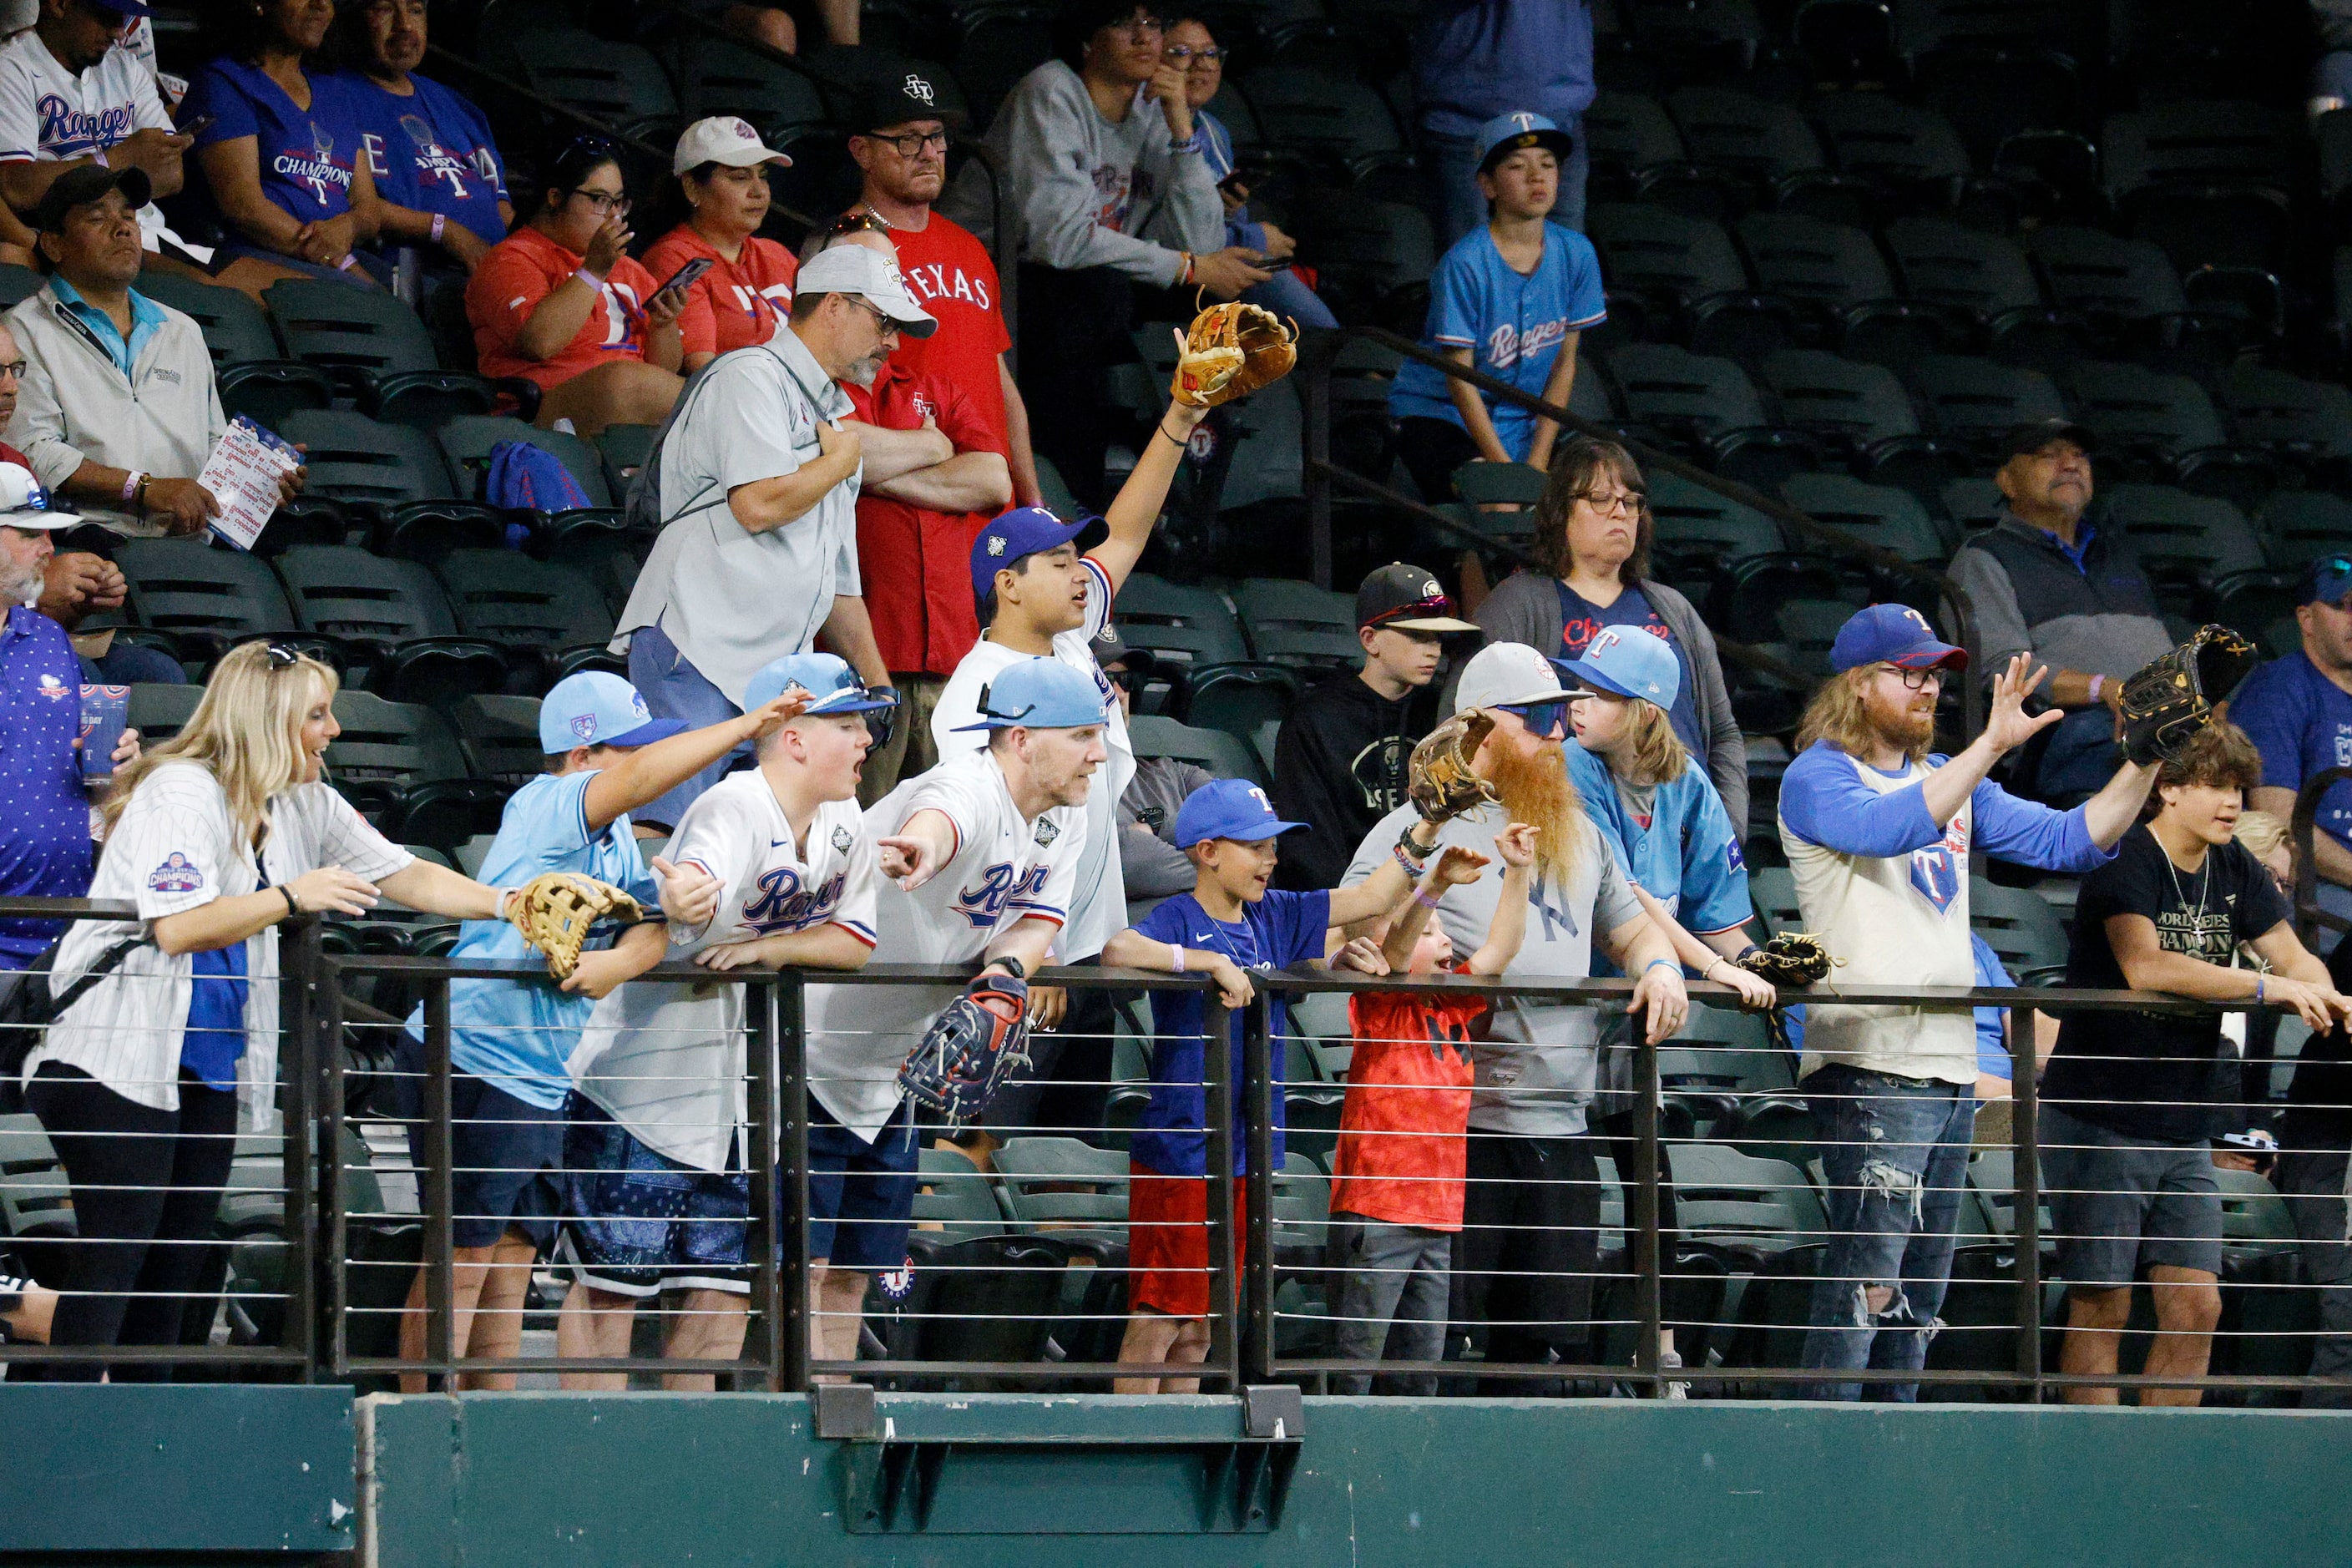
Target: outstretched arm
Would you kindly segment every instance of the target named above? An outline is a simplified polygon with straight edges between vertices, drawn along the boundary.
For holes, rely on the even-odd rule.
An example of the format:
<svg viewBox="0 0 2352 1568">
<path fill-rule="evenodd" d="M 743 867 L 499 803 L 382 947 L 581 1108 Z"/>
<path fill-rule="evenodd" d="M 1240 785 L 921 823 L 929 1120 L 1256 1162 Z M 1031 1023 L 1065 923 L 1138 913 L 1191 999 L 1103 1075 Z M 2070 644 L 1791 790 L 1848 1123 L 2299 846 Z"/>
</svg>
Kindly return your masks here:
<svg viewBox="0 0 2352 1568">
<path fill-rule="evenodd" d="M 601 829 L 621 816 L 656 799 L 743 743 L 761 739 L 806 710 L 811 696 L 795 687 L 753 712 L 623 752 L 615 762 L 599 771 L 590 782 L 583 796 L 583 809 L 591 830 Z"/>
<path fill-rule="evenodd" d="M 904 891 L 914 891 L 929 881 L 953 858 L 960 844 L 960 835 L 952 819 L 942 810 L 933 807 L 917 811 L 902 825 L 897 834 L 878 838 L 879 866 L 883 875 L 892 879 Z"/>
<path fill-rule="evenodd" d="M 1138 562 L 1156 525 L 1193 429 L 1206 417 L 1208 410 L 1171 400 L 1144 451 L 1108 511 L 1108 537 L 1089 553 L 1108 577 L 1114 596 Z"/>
</svg>

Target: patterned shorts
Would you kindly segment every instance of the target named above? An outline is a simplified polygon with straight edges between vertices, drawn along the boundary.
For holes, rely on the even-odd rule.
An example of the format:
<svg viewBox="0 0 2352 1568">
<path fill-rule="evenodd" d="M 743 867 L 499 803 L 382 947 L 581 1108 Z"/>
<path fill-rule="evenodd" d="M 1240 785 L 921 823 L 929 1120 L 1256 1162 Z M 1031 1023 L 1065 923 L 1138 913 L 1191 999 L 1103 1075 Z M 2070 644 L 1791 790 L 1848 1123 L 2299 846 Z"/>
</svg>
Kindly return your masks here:
<svg viewBox="0 0 2352 1568">
<path fill-rule="evenodd" d="M 573 1091 L 566 1105 L 564 1228 L 573 1251 L 578 1279 L 593 1289 L 645 1299 L 666 1289 L 708 1289 L 749 1295 L 750 1278 L 745 1260 L 749 1200 L 748 1175 L 740 1169 L 714 1174 L 680 1163 L 646 1146 L 587 1098 Z"/>
</svg>

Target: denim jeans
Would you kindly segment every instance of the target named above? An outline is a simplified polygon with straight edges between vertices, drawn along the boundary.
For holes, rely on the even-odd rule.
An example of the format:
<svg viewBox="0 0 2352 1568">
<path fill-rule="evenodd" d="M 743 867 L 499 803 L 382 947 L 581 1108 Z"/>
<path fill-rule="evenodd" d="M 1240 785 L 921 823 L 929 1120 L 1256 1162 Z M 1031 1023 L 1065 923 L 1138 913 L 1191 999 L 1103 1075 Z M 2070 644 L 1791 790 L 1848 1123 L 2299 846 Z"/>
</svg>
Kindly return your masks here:
<svg viewBox="0 0 2352 1568">
<path fill-rule="evenodd" d="M 694 729 L 736 719 L 741 711 L 685 658 L 658 625 L 638 628 L 632 636 L 628 658 L 630 681 L 645 699 L 651 716 L 680 720 Z M 688 806 L 752 750 L 747 742 L 631 815 L 632 821 L 674 829 Z"/>
<path fill-rule="evenodd" d="M 2352 1409 L 2352 1246 L 2347 1246 L 2347 1156 L 2343 1152 L 2290 1151 L 2280 1159 L 2276 1182 L 2294 1215 L 2307 1279 L 2318 1289 L 2320 1326 L 2310 1369 L 2311 1374 L 2346 1380 L 2346 1388 L 2305 1392 L 2301 1408 Z"/>
<path fill-rule="evenodd" d="M 1833 1063 L 1811 1075 L 1804 1083 L 1823 1151 L 1831 1237 L 1815 1292 L 1801 1362 L 1806 1368 L 1914 1370 L 1923 1367 L 1949 1279 L 1956 1222 L 1971 1142 L 1976 1102 L 1969 1086 L 1906 1079 Z M 1863 1384 L 1819 1384 L 1805 1391 L 1812 1397 L 1858 1400 Z M 1874 1398 L 1915 1402 L 1916 1384 L 1876 1384 Z M 1868 1292 L 1883 1286 L 1893 1292 L 1882 1309 L 1872 1310 Z"/>
<path fill-rule="evenodd" d="M 1437 248 L 1441 255 L 1459 238 L 1487 221 L 1486 203 L 1476 187 L 1476 144 L 1473 138 L 1446 135 L 1420 127 L 1418 159 L 1424 183 L 1424 204 L 1436 231 Z M 1560 172 L 1559 192 L 1549 217 L 1563 226 L 1582 233 L 1585 222 L 1585 197 L 1590 159 L 1580 117 L 1563 127 L 1575 143 Z"/>
</svg>

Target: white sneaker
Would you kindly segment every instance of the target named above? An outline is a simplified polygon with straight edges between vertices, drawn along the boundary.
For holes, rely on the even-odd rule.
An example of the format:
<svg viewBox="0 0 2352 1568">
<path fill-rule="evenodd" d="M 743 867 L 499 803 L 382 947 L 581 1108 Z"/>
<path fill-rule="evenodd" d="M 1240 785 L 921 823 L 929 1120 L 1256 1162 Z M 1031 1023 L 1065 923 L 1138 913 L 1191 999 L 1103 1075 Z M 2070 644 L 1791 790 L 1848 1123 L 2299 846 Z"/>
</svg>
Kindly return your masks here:
<svg viewBox="0 0 2352 1568">
<path fill-rule="evenodd" d="M 1691 1384 L 1683 1379 L 1660 1383 L 1658 1397 L 1669 1400 L 1687 1400 L 1690 1396 Z M 1677 1351 L 1662 1351 L 1659 1355 L 1659 1368 L 1663 1372 L 1682 1370 L 1684 1363 Z"/>
</svg>

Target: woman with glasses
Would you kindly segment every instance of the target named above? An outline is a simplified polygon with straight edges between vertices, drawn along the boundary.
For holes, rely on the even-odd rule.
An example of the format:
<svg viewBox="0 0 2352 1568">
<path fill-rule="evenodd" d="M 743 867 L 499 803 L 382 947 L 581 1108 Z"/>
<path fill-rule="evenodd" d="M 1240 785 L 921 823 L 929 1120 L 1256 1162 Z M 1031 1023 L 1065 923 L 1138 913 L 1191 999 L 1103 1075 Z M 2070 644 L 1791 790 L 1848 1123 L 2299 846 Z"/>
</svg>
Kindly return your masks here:
<svg viewBox="0 0 2352 1568">
<path fill-rule="evenodd" d="M 365 915 L 383 896 L 415 910 L 471 921 L 498 918 L 504 895 L 391 844 L 323 781 L 323 754 L 341 730 L 331 709 L 338 678 L 329 666 L 280 646 L 255 643 L 236 648 L 217 664 L 196 711 L 178 735 L 119 771 L 100 807 L 106 837 L 89 896 L 136 904 L 137 921 L 78 923 L 61 943 L 53 983 L 61 995 L 82 974 L 104 973 L 59 1018 L 26 1062 L 26 1101 L 48 1132 L 70 1182 L 79 1237 L 68 1247 L 66 1289 L 50 1332 L 53 1344 L 177 1344 L 187 1296 L 198 1279 L 238 1132 L 270 1126 L 278 1077 L 278 923 L 301 914 Z M 98 1367 L 58 1367 L 60 1377 L 94 1380 Z M 146 1369 L 114 1366 L 115 1379 L 155 1375 Z"/>
<path fill-rule="evenodd" d="M 465 300 L 482 374 L 531 380 L 543 389 L 536 422 L 544 428 L 568 419 L 577 435 L 592 438 L 611 424 L 660 425 L 682 388 L 681 291 L 661 291 L 654 275 L 628 255 L 630 205 L 615 145 L 601 138 L 582 136 L 561 149 L 540 171 L 539 192 L 523 222 L 476 267 Z"/>
<path fill-rule="evenodd" d="M 178 120 L 194 129 L 194 154 L 227 237 L 215 252 L 215 277 L 222 282 L 257 291 L 279 277 L 310 275 L 376 287 L 357 249 L 377 238 L 381 219 L 356 102 L 346 80 L 308 68 L 334 18 L 333 0 L 238 0 L 220 9 L 231 37 L 228 49 L 195 74 Z"/>
<path fill-rule="evenodd" d="M 1642 474 L 1627 449 L 1614 442 L 1577 437 L 1555 455 L 1545 492 L 1535 510 L 1533 549 L 1542 570 L 1523 571 L 1499 584 L 1473 614 L 1491 642 L 1524 642 L 1560 659 L 1578 659 L 1605 626 L 1637 627 L 1666 643 L 1677 656 L 1681 679 L 1669 710 L 1675 734 L 1691 754 L 1700 759 L 1735 829 L 1746 832 L 1748 793 L 1744 742 L 1733 712 L 1712 634 L 1685 595 L 1646 575 L 1654 525 L 1643 497 Z"/>
<path fill-rule="evenodd" d="M 685 216 L 646 252 L 645 267 L 657 279 L 667 280 L 691 260 L 708 261 L 709 268 L 686 290 L 678 321 L 684 346 L 681 370 L 688 375 L 723 353 L 768 342 L 788 316 L 799 260 L 785 246 L 758 235 L 771 206 L 771 167 L 790 167 L 791 158 L 765 147 L 747 122 L 731 115 L 698 121 L 682 132 L 672 161 L 677 192 L 668 204 L 686 208 Z"/>
</svg>

